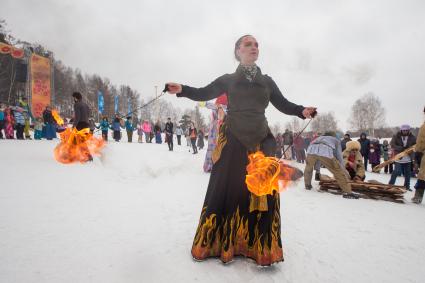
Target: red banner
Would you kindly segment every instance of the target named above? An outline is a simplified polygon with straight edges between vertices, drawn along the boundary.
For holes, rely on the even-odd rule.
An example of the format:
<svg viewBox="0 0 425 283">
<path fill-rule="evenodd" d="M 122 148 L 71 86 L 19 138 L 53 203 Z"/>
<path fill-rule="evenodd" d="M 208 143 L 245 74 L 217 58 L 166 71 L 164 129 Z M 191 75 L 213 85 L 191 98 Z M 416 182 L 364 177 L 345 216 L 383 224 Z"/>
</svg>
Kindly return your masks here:
<svg viewBox="0 0 425 283">
<path fill-rule="evenodd" d="M 16 48 L 10 45 L 0 42 L 0 53 L 3 54 L 9 54 L 9 52 L 12 56 L 12 57 L 20 59 L 24 57 L 24 51 L 21 49 Z"/>
<path fill-rule="evenodd" d="M 51 97 L 51 72 L 50 59 L 37 55 L 33 54 L 30 61 L 31 77 L 32 108 L 32 112 L 34 117 L 41 117 L 46 105 L 50 105 Z"/>
</svg>

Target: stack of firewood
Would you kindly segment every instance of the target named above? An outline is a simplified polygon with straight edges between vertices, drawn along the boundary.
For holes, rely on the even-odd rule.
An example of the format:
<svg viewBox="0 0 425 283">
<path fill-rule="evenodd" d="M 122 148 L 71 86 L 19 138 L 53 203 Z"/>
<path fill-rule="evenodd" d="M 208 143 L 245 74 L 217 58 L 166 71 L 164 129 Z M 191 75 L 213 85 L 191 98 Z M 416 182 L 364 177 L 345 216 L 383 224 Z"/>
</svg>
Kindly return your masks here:
<svg viewBox="0 0 425 283">
<path fill-rule="evenodd" d="M 370 180 L 372 181 L 366 182 L 350 182 L 352 189 L 352 191 L 359 194 L 360 198 L 370 199 L 381 200 L 389 201 L 399 203 L 404 203 L 404 194 L 406 191 L 404 187 L 400 186 L 390 185 Z M 320 184 L 320 190 L 325 191 L 336 194 L 342 194 L 342 191 L 337 183 L 334 179 L 322 179 L 319 184 Z"/>
</svg>

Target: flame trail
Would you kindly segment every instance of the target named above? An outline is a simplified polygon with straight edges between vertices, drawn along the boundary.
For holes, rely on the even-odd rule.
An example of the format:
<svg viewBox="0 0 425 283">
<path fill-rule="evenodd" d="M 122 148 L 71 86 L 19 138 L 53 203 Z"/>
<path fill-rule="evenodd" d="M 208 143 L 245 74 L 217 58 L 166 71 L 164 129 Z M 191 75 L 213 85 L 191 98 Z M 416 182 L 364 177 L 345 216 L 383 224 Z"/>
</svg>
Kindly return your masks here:
<svg viewBox="0 0 425 283">
<path fill-rule="evenodd" d="M 273 194 L 273 191 L 281 192 L 286 188 L 293 179 L 295 173 L 295 169 L 274 157 L 267 157 L 260 151 L 248 155 L 249 163 L 247 166 L 246 184 L 250 192 L 258 196 Z"/>
<path fill-rule="evenodd" d="M 90 132 L 89 128 L 85 128 L 79 131 L 75 128 L 66 128 L 60 135 L 61 142 L 55 147 L 54 152 L 54 156 L 57 161 L 66 164 L 77 162 L 83 163 L 89 161 L 92 157 L 92 155 L 100 155 L 102 148 L 106 145 L 103 139 L 94 137 Z M 59 125 L 63 125 L 64 121 L 54 109 L 51 114 Z"/>
</svg>

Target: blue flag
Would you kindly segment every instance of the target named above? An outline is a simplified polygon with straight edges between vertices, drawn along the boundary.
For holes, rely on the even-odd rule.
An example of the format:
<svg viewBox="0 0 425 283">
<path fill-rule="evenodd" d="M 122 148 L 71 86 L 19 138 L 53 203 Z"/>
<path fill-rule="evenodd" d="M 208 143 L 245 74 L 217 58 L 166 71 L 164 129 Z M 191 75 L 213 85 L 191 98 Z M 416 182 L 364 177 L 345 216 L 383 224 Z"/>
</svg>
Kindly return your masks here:
<svg viewBox="0 0 425 283">
<path fill-rule="evenodd" d="M 129 96 L 128 98 L 128 102 L 127 100 L 128 106 L 128 115 L 130 115 L 131 109 L 131 101 Z"/>
<path fill-rule="evenodd" d="M 98 110 L 100 114 L 103 114 L 104 110 L 104 100 L 103 93 L 100 91 L 98 91 Z"/>
<path fill-rule="evenodd" d="M 117 113 L 118 113 L 118 96 L 115 96 L 114 99 L 114 112 Z"/>
</svg>

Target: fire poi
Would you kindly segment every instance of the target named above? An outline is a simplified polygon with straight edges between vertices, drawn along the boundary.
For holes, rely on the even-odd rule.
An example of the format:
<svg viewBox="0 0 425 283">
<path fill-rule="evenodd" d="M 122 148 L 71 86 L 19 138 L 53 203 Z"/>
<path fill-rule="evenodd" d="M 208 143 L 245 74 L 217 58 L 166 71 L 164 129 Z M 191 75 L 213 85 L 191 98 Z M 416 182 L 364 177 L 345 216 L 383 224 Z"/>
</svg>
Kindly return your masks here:
<svg viewBox="0 0 425 283">
<path fill-rule="evenodd" d="M 245 181 L 250 192 L 258 196 L 268 195 L 272 195 L 274 191 L 281 192 L 287 187 L 295 174 L 296 169 L 286 164 L 274 157 L 265 156 L 263 152 L 259 151 L 248 155 L 249 163 L 247 166 L 247 173 Z"/>
<path fill-rule="evenodd" d="M 84 163 L 90 160 L 92 155 L 100 155 L 102 148 L 106 145 L 103 139 L 95 137 L 91 134 L 89 128 L 85 128 L 79 131 L 75 128 L 65 128 L 65 130 L 60 133 L 60 143 L 55 147 L 54 152 L 54 156 L 57 161 L 62 163 L 67 164 L 78 162 Z M 52 110 L 52 115 L 57 123 L 57 124 L 61 126 L 65 123 L 56 110 Z"/>
</svg>

